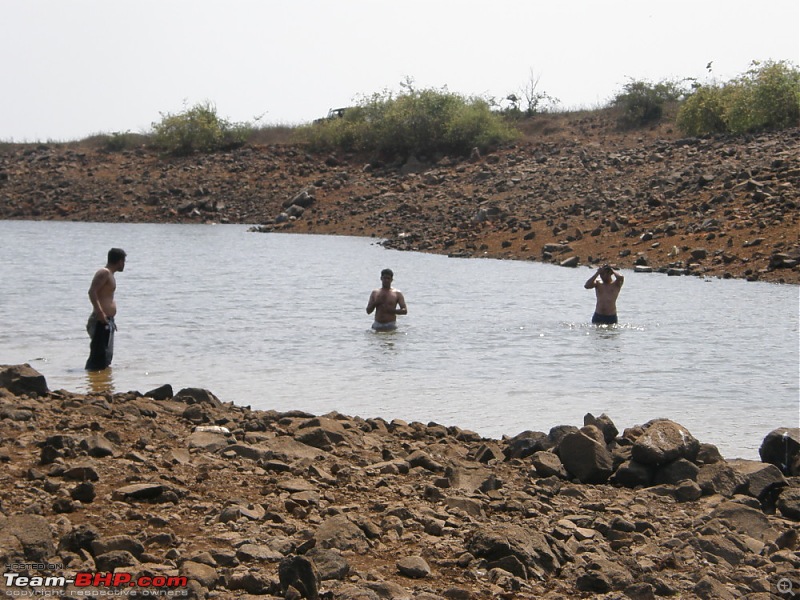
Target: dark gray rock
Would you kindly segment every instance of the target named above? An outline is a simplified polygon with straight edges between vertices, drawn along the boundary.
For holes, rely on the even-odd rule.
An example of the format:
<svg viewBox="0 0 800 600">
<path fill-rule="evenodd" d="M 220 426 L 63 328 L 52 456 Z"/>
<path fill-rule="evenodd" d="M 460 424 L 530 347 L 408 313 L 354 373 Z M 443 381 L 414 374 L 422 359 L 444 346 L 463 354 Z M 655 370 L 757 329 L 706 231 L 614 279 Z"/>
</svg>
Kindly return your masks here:
<svg viewBox="0 0 800 600">
<path fill-rule="evenodd" d="M 95 556 L 95 565 L 97 570 L 103 572 L 109 572 L 114 571 L 119 568 L 136 566 L 138 562 L 134 556 L 129 552 L 125 550 L 114 550 L 103 554 Z"/>
<path fill-rule="evenodd" d="M 746 485 L 747 481 L 744 476 L 726 462 L 702 465 L 697 476 L 697 482 L 705 494 L 719 494 L 729 498 L 742 491 Z"/>
<path fill-rule="evenodd" d="M 743 476 L 746 482 L 744 487 L 743 492 L 761 500 L 770 492 L 774 489 L 788 485 L 788 482 L 776 465 L 757 461 L 752 461 L 740 459 L 735 459 L 727 462 L 729 465 Z"/>
<path fill-rule="evenodd" d="M 466 548 L 473 556 L 491 561 L 496 561 L 508 556 L 514 556 L 530 571 L 541 576 L 554 573 L 561 567 L 561 563 L 543 534 L 518 525 L 511 524 L 482 527 L 474 532 L 467 541 Z"/>
<path fill-rule="evenodd" d="M 759 452 L 762 461 L 777 466 L 784 475 L 791 476 L 800 475 L 800 428 L 788 428 L 784 427 L 773 430 L 765 437 L 760 447 Z"/>
<path fill-rule="evenodd" d="M 318 547 L 327 549 L 334 548 L 340 550 L 352 550 L 358 552 L 364 552 L 368 547 L 368 543 L 364 532 L 344 514 L 340 514 L 329 518 L 320 525 L 315 533 L 315 537 Z"/>
<path fill-rule="evenodd" d="M 132 537 L 127 535 L 117 535 L 96 540 L 91 542 L 91 550 L 94 555 L 99 555 L 118 550 L 123 550 L 128 552 L 138 559 L 144 552 L 144 547 L 139 541 Z"/>
<path fill-rule="evenodd" d="M 428 577 L 431 573 L 430 567 L 422 557 L 416 555 L 414 556 L 410 556 L 399 559 L 396 564 L 398 571 L 403 576 L 415 579 L 422 579 Z"/>
<path fill-rule="evenodd" d="M 543 477 L 556 476 L 564 479 L 568 479 L 568 474 L 560 458 L 552 452 L 544 451 L 538 451 L 532 455 L 531 462 L 535 469 L 538 475 Z"/>
<path fill-rule="evenodd" d="M 344 580 L 350 572 L 350 565 L 346 558 L 337 550 L 318 548 L 314 547 L 304 555 L 314 562 L 321 580 Z"/>
<path fill-rule="evenodd" d="M 650 465 L 662 465 L 683 457 L 694 463 L 699 449 L 699 442 L 682 426 L 668 419 L 656 419 L 644 424 L 642 434 L 637 437 L 633 445 L 632 458 L 640 463 Z"/>
<path fill-rule="evenodd" d="M 184 402 L 188 404 L 207 404 L 220 409 L 223 406 L 221 402 L 213 393 L 208 390 L 200 388 L 184 388 L 177 393 L 174 397 L 175 400 Z"/>
<path fill-rule="evenodd" d="M 793 487 L 791 488 L 783 489 L 781 492 L 777 502 L 777 508 L 784 517 L 796 521 L 800 521 L 800 488 Z"/>
<path fill-rule="evenodd" d="M 655 484 L 669 484 L 674 485 L 681 481 L 686 480 L 696 481 L 700 469 L 693 463 L 685 459 L 681 458 L 660 467 L 655 471 Z"/>
<path fill-rule="evenodd" d="M 610 418 L 604 413 L 598 417 L 594 417 L 591 413 L 587 413 L 584 417 L 584 426 L 593 425 L 602 431 L 605 443 L 609 443 L 617 437 L 619 433 L 618 429 Z"/>
<path fill-rule="evenodd" d="M 613 458 L 605 446 L 582 431 L 579 431 L 565 435 L 558 447 L 559 456 L 566 470 L 583 483 L 597 484 L 606 482 L 612 474 Z"/>
<path fill-rule="evenodd" d="M 651 466 L 641 464 L 633 460 L 625 462 L 618 467 L 610 479 L 610 483 L 627 487 L 632 488 L 640 486 L 651 486 L 653 481 L 655 468 Z"/>
<path fill-rule="evenodd" d="M 48 520 L 39 515 L 27 514 L 10 515 L 3 528 L 3 532 L 15 538 L 22 547 L 25 559 L 32 562 L 42 562 L 54 555 L 55 547 Z"/>
<path fill-rule="evenodd" d="M 553 446 L 547 434 L 541 432 L 529 431 L 525 431 L 507 440 L 503 453 L 507 460 L 515 458 L 525 458 L 539 451 L 543 451 L 547 450 Z"/>
<path fill-rule="evenodd" d="M 319 597 L 320 576 L 313 561 L 304 556 L 294 555 L 288 556 L 281 560 L 278 566 L 278 572 L 281 589 L 284 595 L 291 586 L 303 595 L 303 597 L 313 600 Z"/>
<path fill-rule="evenodd" d="M 45 396 L 49 393 L 45 378 L 42 374 L 32 368 L 28 363 L 18 365 L 0 365 L 0 388 L 4 388 L 13 394 L 18 396 L 25 395 Z"/>
</svg>

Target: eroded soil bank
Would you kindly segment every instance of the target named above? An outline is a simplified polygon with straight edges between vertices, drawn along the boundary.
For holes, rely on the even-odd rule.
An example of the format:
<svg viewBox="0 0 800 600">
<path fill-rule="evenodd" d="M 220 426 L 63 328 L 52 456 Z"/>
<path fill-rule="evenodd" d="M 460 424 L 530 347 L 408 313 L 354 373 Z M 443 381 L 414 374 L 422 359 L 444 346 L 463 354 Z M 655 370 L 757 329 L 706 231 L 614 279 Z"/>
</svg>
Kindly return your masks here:
<svg viewBox="0 0 800 600">
<path fill-rule="evenodd" d="M 0 219 L 48 219 L 109 222 L 242 223 L 258 225 L 265 230 L 385 237 L 387 247 L 469 257 L 488 257 L 551 262 L 567 266 L 612 263 L 624 268 L 651 269 L 675 275 L 686 274 L 800 284 L 798 217 L 800 213 L 800 129 L 738 137 L 682 138 L 667 124 L 636 132 L 620 132 L 606 113 L 599 111 L 583 114 L 543 115 L 530 123 L 525 137 L 513 146 L 482 156 L 384 163 L 352 155 L 311 155 L 295 145 L 248 146 L 231 152 L 177 159 L 161 157 L 146 149 L 112 153 L 77 144 L 7 145 L 0 154 Z"/>
</svg>

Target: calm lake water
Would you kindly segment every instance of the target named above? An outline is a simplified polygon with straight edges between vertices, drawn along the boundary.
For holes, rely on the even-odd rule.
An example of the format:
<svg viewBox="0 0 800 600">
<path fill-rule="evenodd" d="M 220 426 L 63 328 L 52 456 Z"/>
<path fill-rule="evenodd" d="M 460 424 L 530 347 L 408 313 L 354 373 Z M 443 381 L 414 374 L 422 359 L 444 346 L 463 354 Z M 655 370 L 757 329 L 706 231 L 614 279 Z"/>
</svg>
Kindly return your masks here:
<svg viewBox="0 0 800 600">
<path fill-rule="evenodd" d="M 798 287 L 627 272 L 619 302 L 620 326 L 608 330 L 590 325 L 595 293 L 582 288 L 591 271 L 524 262 L 456 258 L 386 250 L 367 238 L 251 233 L 246 226 L 0 222 L 0 365 L 27 362 L 46 376 L 50 388 L 77 392 L 149 390 L 168 382 L 175 389 L 203 386 L 223 400 L 260 409 L 301 410 L 456 425 L 495 438 L 564 424 L 581 426 L 585 413 L 608 414 L 620 430 L 661 416 L 679 422 L 701 441 L 716 444 L 726 458 L 756 458 L 763 436 L 779 426 L 798 426 Z M 82 369 L 90 346 L 84 326 L 90 310 L 86 289 L 112 245 L 128 251 L 126 270 L 117 276 L 118 326 L 113 367 L 101 376 L 90 376 Z M 404 292 L 410 310 L 394 333 L 373 333 L 364 308 L 384 266 L 395 270 L 395 286 Z"/>
</svg>

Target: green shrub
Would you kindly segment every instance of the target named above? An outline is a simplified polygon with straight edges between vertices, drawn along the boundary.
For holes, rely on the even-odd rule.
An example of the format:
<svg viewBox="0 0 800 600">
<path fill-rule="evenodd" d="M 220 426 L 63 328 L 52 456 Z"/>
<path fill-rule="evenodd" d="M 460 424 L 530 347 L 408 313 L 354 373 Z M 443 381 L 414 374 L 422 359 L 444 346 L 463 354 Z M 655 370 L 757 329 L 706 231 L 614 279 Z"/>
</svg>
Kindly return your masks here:
<svg viewBox="0 0 800 600">
<path fill-rule="evenodd" d="M 662 81 L 655 84 L 645 81 L 632 80 L 623 87 L 623 91 L 616 95 L 612 102 L 613 106 L 622 110 L 621 115 L 617 121 L 620 126 L 627 129 L 641 127 L 660 120 L 664 113 L 665 105 L 670 102 L 676 102 L 687 92 L 678 83 L 670 81 Z"/>
<path fill-rule="evenodd" d="M 195 153 L 206 153 L 233 148 L 243 145 L 252 133 L 252 127 L 247 123 L 233 124 L 217 116 L 215 107 L 206 101 L 176 115 L 162 114 L 161 123 L 153 123 L 153 146 L 172 155 L 183 156 Z"/>
<path fill-rule="evenodd" d="M 373 153 L 385 158 L 405 158 L 411 155 L 430 157 L 443 154 L 467 155 L 475 146 L 483 151 L 515 138 L 518 134 L 500 116 L 492 112 L 488 102 L 479 98 L 468 98 L 442 90 L 430 89 L 416 90 L 407 82 L 403 92 L 396 97 L 389 92 L 373 95 L 362 100 L 357 106 L 347 109 L 341 118 L 325 119 L 303 128 L 301 134 L 313 149 L 327 151 L 335 149 Z"/>
<path fill-rule="evenodd" d="M 678 114 L 678 127 L 688 135 L 702 135 L 710 133 L 744 133 L 798 126 L 800 122 L 800 71 L 784 61 L 776 62 L 770 61 L 762 64 L 754 62 L 751 69 L 744 74 L 725 84 L 713 86 L 700 86 L 682 105 Z"/>
<path fill-rule="evenodd" d="M 727 128 L 724 118 L 724 89 L 717 87 L 707 87 L 703 86 L 696 89 L 694 93 L 681 104 L 677 116 L 677 126 L 685 133 L 695 136 L 726 132 Z"/>
<path fill-rule="evenodd" d="M 800 71 L 784 62 L 769 62 L 761 66 L 757 64 L 734 83 L 734 88 L 741 91 L 737 94 L 732 94 L 728 117 L 729 127 L 735 133 L 768 129 L 779 129 L 798 125 L 800 121 Z"/>
</svg>

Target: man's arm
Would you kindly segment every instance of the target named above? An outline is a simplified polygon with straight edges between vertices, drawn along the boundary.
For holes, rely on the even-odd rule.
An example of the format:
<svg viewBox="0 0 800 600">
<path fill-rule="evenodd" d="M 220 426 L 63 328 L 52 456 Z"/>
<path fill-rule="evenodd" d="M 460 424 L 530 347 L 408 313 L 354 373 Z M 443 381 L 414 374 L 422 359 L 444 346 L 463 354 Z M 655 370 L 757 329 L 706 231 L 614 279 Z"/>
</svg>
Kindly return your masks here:
<svg viewBox="0 0 800 600">
<path fill-rule="evenodd" d="M 395 310 L 395 314 L 400 315 L 407 315 L 407 308 L 403 294 L 399 291 L 397 294 L 397 303 L 400 308 Z"/>
<path fill-rule="evenodd" d="M 366 310 L 366 314 L 370 314 L 375 310 L 376 306 L 377 291 L 375 290 L 371 293 Z"/>
<path fill-rule="evenodd" d="M 588 279 L 584 285 L 585 289 L 592 289 L 597 286 L 596 285 L 596 280 L 600 273 L 600 269 L 598 267 L 598 270 Z"/>
<path fill-rule="evenodd" d="M 612 273 L 614 274 L 615 278 L 615 283 L 619 289 L 620 288 L 621 288 L 624 283 L 624 277 L 621 273 L 617 271 L 612 269 Z"/>
<path fill-rule="evenodd" d="M 93 278 L 92 282 L 88 291 L 89 298 L 96 316 L 101 323 L 107 323 L 107 317 L 101 305 L 100 298 L 100 292 L 105 285 L 107 285 L 111 276 L 108 270 L 104 269 L 100 269 L 96 273 Z"/>
</svg>

